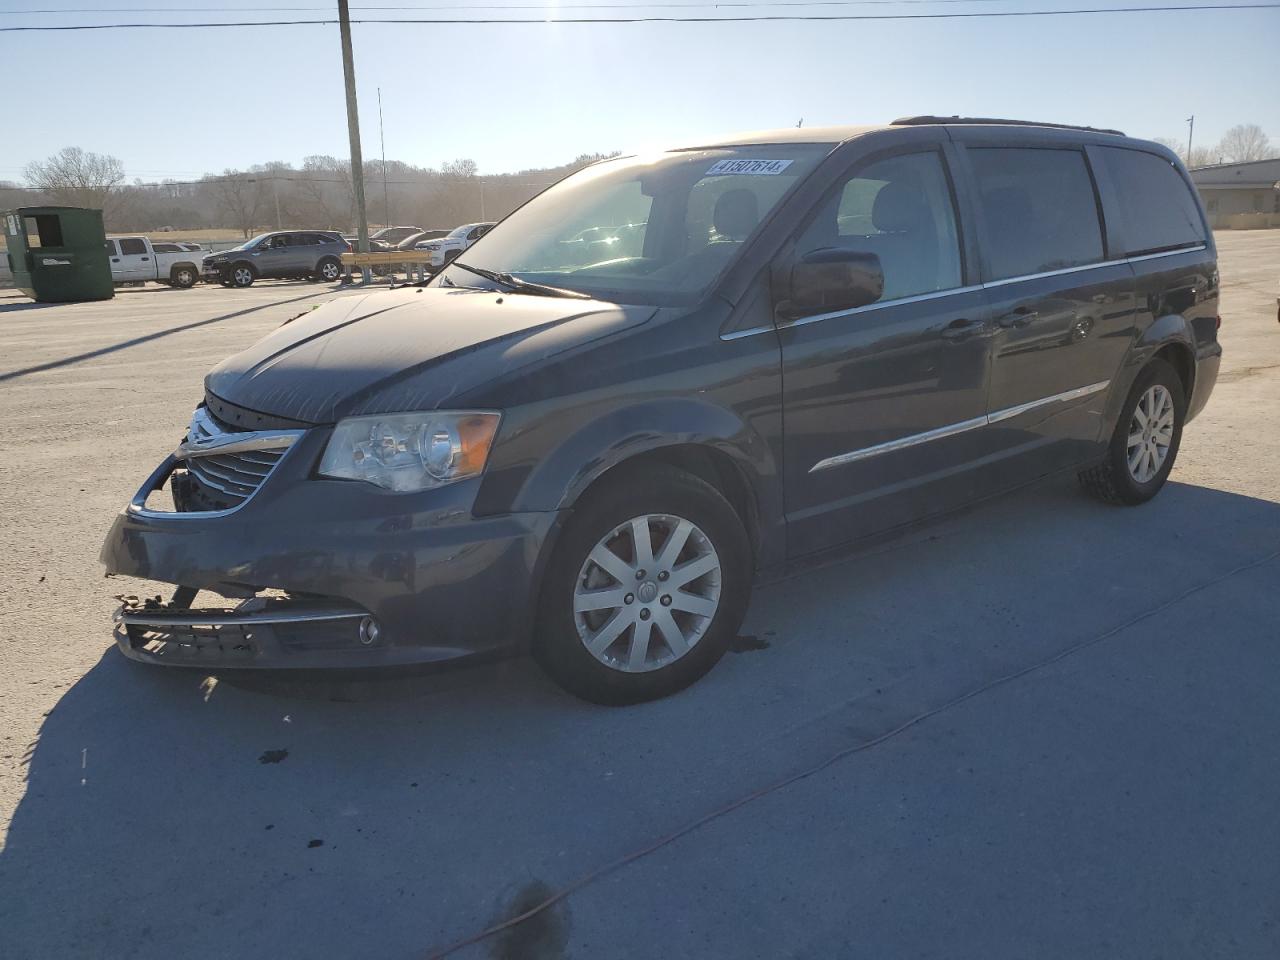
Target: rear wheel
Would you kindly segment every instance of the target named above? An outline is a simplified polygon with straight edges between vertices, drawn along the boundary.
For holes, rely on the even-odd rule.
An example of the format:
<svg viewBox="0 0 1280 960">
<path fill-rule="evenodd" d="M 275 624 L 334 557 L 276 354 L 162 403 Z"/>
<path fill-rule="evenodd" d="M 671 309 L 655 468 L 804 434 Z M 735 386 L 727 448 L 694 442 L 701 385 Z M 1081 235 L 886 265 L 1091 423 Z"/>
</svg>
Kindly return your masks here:
<svg viewBox="0 0 1280 960">
<path fill-rule="evenodd" d="M 561 540 L 546 576 L 534 655 L 561 686 L 583 699 L 603 704 L 627 704 L 668 696 L 700 678 L 720 659 L 741 622 L 750 592 L 750 546 L 738 515 L 716 489 L 695 476 L 667 467 L 650 467 L 609 482 L 585 495 Z"/>
<path fill-rule="evenodd" d="M 197 273 L 194 267 L 189 265 L 180 265 L 175 267 L 171 274 L 171 284 L 176 287 L 185 289 L 194 286 L 197 281 L 198 277 Z"/>
<path fill-rule="evenodd" d="M 247 264 L 236 264 L 231 268 L 229 276 L 232 286 L 242 288 L 248 287 L 252 285 L 256 278 L 253 268 Z"/>
<path fill-rule="evenodd" d="M 326 258 L 317 265 L 316 276 L 320 279 L 326 282 L 336 282 L 341 275 L 342 269 L 339 261 L 332 258 Z"/>
<path fill-rule="evenodd" d="M 1085 492 L 1107 503 L 1134 505 L 1149 501 L 1162 488 L 1174 464 L 1180 443 L 1186 403 L 1184 386 L 1175 370 L 1166 361 L 1155 359 L 1138 375 L 1122 410 L 1103 462 L 1078 474 Z"/>
</svg>

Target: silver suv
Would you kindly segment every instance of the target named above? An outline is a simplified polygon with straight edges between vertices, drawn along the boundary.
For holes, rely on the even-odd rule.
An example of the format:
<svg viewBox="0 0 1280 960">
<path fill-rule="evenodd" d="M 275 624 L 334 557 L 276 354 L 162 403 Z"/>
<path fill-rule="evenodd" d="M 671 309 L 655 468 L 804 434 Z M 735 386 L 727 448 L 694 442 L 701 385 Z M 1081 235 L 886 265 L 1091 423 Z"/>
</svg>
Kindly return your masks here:
<svg viewBox="0 0 1280 960">
<path fill-rule="evenodd" d="M 304 278 L 334 282 L 342 275 L 341 254 L 351 250 L 350 244 L 336 232 L 320 231 L 288 231 L 262 234 L 233 249 L 207 255 L 203 260 L 203 273 L 206 280 L 216 280 L 228 286 L 249 287 L 256 279 L 273 278 Z"/>
</svg>

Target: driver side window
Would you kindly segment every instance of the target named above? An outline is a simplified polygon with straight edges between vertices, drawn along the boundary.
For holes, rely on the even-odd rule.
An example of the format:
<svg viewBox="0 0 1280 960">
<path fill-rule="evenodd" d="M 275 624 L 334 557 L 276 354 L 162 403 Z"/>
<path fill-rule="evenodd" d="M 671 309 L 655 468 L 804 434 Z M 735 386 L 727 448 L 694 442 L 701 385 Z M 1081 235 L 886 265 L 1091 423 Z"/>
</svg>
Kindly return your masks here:
<svg viewBox="0 0 1280 960">
<path fill-rule="evenodd" d="M 842 183 L 820 206 L 817 215 L 797 240 L 798 256 L 823 248 L 841 248 L 877 254 L 884 274 L 884 301 L 961 287 L 961 262 L 954 203 L 940 153 L 928 152 L 891 157 L 865 166 Z"/>
</svg>

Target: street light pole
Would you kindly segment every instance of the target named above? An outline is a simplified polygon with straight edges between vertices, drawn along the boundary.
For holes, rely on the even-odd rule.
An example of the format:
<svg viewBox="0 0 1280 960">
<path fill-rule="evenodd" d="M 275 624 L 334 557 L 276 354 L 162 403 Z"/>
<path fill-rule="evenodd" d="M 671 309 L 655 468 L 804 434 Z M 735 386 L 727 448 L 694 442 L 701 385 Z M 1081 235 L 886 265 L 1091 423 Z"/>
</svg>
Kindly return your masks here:
<svg viewBox="0 0 1280 960">
<path fill-rule="evenodd" d="M 1193 132 L 1194 132 L 1194 122 L 1195 118 L 1193 114 L 1187 121 L 1189 123 L 1188 144 L 1187 149 L 1186 162 L 1188 169 L 1191 165 Z"/>
<path fill-rule="evenodd" d="M 380 87 L 377 88 L 379 119 L 382 175 L 384 188 L 384 225 L 392 226 L 389 212 L 389 206 L 385 149 L 385 139 L 383 125 L 383 117 Z"/>
<path fill-rule="evenodd" d="M 337 0 L 339 18 L 351 160 L 352 183 L 357 215 L 357 252 L 364 253 L 369 252 L 369 242 L 364 185 L 364 175 L 356 95 L 348 0 Z M 371 271 L 367 266 L 362 269 L 362 278 L 365 283 L 371 282 Z"/>
</svg>

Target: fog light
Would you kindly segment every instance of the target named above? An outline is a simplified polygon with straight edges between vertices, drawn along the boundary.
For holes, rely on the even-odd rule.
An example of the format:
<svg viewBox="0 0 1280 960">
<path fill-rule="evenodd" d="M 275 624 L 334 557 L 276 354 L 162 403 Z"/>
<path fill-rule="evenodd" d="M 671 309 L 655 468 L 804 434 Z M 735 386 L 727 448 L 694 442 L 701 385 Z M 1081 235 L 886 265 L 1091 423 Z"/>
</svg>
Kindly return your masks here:
<svg viewBox="0 0 1280 960">
<path fill-rule="evenodd" d="M 362 645 L 371 645 L 377 642 L 380 632 L 380 628 L 375 619 L 371 617 L 364 617 L 361 621 L 359 627 L 359 640 Z"/>
</svg>

